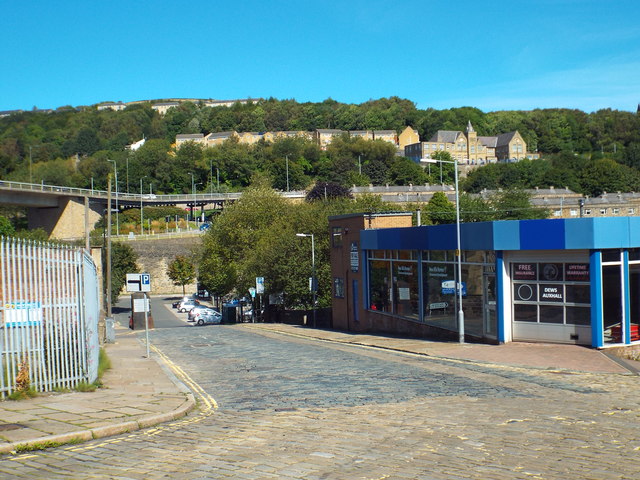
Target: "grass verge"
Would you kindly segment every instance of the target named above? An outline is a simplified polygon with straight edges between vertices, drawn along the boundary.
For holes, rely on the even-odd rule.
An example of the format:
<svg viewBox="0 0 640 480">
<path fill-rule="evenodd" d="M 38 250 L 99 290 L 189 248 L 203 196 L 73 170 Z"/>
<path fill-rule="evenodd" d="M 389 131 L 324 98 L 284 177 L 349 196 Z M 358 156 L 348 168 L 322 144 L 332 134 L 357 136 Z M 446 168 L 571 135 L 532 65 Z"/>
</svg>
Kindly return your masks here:
<svg viewBox="0 0 640 480">
<path fill-rule="evenodd" d="M 74 438 L 67 442 L 57 442 L 51 441 L 39 442 L 28 444 L 20 444 L 16 446 L 15 453 L 21 453 L 44 450 L 49 448 L 53 448 L 58 447 L 63 445 L 76 444 L 82 443 L 82 439 L 78 438 Z"/>
</svg>

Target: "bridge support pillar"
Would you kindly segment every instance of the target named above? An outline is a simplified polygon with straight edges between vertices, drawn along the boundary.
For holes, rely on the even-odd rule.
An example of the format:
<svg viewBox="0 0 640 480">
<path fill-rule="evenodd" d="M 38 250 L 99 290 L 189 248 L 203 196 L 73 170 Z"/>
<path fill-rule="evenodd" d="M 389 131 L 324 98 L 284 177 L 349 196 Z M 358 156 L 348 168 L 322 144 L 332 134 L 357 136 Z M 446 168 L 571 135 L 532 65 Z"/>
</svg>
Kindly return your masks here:
<svg viewBox="0 0 640 480">
<path fill-rule="evenodd" d="M 60 197 L 58 207 L 33 207 L 28 209 L 28 223 L 29 229 L 43 228 L 52 239 L 65 240 L 73 240 L 82 239 L 86 237 L 85 227 L 91 229 L 101 217 L 105 205 L 97 204 L 85 203 L 85 198 Z"/>
</svg>

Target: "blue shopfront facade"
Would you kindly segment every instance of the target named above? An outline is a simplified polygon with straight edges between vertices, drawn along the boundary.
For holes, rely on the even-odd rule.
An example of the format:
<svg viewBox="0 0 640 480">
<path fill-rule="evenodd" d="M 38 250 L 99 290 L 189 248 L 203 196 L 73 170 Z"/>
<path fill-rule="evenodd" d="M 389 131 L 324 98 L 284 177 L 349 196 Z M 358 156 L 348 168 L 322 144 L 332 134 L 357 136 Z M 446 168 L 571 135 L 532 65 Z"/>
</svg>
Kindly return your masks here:
<svg viewBox="0 0 640 480">
<path fill-rule="evenodd" d="M 358 242 L 362 277 L 359 284 L 353 283 L 361 316 L 391 317 L 399 321 L 455 332 L 458 328 L 456 287 L 462 287 L 462 307 L 465 319 L 465 333 L 469 336 L 495 342 L 534 341 L 583 344 L 598 347 L 630 344 L 639 341 L 638 328 L 640 321 L 640 217 L 619 217 L 481 222 L 461 225 L 461 257 L 457 257 L 456 225 L 369 229 L 360 230 Z M 462 264 L 462 279 L 457 278 L 457 260 Z"/>
</svg>

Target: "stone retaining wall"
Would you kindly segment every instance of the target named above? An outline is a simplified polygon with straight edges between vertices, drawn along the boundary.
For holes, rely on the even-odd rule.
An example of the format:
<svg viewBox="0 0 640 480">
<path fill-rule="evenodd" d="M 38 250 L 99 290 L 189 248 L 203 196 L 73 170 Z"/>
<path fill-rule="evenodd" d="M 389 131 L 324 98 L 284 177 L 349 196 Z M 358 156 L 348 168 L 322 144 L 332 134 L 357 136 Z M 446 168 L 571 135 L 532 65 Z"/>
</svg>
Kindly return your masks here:
<svg viewBox="0 0 640 480">
<path fill-rule="evenodd" d="M 134 242 L 126 242 L 138 255 L 137 262 L 142 272 L 151 274 L 151 294 L 182 294 L 182 287 L 174 285 L 166 274 L 168 266 L 173 259 L 178 255 L 191 255 L 194 250 L 200 246 L 201 242 L 201 236 L 196 236 L 192 237 L 168 238 L 144 240 L 138 240 Z M 185 286 L 185 292 L 188 294 L 196 292 L 197 286 L 195 282 Z"/>
</svg>

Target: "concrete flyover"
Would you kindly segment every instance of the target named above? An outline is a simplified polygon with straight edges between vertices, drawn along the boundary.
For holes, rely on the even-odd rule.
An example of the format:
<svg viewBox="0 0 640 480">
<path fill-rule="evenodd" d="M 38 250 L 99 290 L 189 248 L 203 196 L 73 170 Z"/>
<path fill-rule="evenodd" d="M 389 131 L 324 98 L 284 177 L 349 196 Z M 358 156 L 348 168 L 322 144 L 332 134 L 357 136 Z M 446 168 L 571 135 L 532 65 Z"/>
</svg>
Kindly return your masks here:
<svg viewBox="0 0 640 480">
<path fill-rule="evenodd" d="M 28 209 L 28 223 L 30 229 L 43 228 L 52 238 L 62 240 L 84 239 L 104 213 L 107 205 L 108 191 L 41 184 L 0 181 L 0 204 L 24 206 Z M 224 193 L 214 192 L 206 193 L 161 195 L 145 194 L 134 194 L 112 191 L 112 208 L 120 212 L 127 209 L 151 206 L 183 206 L 203 210 L 207 207 L 222 209 L 225 204 L 239 200 L 242 192 Z M 380 196 L 383 201 L 393 203 L 427 203 L 436 191 L 442 191 L 453 200 L 455 192 L 452 186 L 444 185 L 426 185 L 388 186 L 351 187 L 351 192 L 354 196 L 371 195 Z M 306 195 L 305 191 L 279 192 L 284 197 L 294 201 L 302 201 Z"/>
<path fill-rule="evenodd" d="M 27 207 L 28 223 L 30 229 L 43 228 L 53 239 L 72 240 L 84 238 L 107 209 L 108 191 L 39 184 L 0 181 L 0 204 Z M 111 208 L 121 211 L 142 206 L 180 205 L 192 208 L 204 210 L 205 207 L 222 208 L 226 203 L 236 201 L 242 193 L 205 193 L 169 195 L 132 194 L 111 192 Z M 283 195 L 294 198 L 304 198 L 304 192 L 288 192 Z"/>
</svg>

